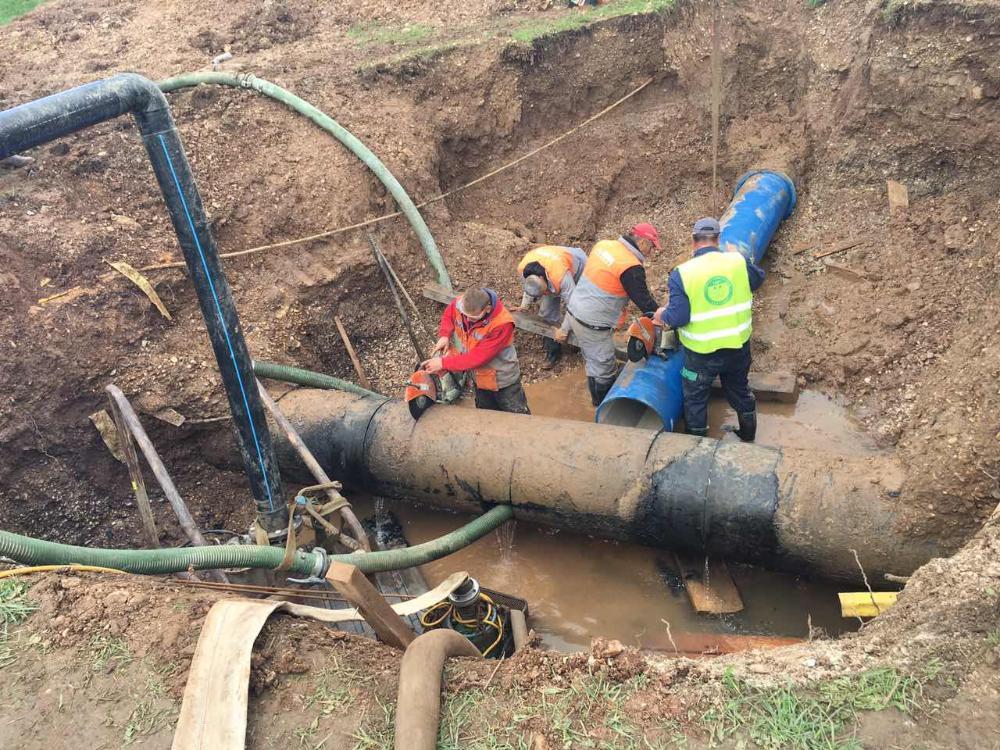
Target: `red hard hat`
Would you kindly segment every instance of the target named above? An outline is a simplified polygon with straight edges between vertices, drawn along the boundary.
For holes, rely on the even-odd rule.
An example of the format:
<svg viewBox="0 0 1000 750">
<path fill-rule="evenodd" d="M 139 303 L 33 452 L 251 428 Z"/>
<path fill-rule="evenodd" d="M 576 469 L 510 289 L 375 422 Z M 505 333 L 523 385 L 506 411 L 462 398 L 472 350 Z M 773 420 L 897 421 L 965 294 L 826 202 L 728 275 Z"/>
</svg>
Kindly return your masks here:
<svg viewBox="0 0 1000 750">
<path fill-rule="evenodd" d="M 657 229 L 651 223 L 641 223 L 634 226 L 631 230 L 632 237 L 649 239 L 657 250 L 661 249 L 659 237 Z"/>
</svg>

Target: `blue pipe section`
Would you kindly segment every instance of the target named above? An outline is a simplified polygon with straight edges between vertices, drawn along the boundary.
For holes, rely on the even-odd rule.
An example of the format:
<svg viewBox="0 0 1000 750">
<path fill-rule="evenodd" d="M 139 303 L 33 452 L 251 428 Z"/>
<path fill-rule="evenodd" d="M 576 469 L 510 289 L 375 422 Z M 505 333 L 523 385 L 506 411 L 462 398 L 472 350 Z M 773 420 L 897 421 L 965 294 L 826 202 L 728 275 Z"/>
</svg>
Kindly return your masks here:
<svg viewBox="0 0 1000 750">
<path fill-rule="evenodd" d="M 756 263 L 760 262 L 781 222 L 791 215 L 797 200 L 795 188 L 790 178 L 776 170 L 753 170 L 743 175 L 736 184 L 733 199 L 721 220 L 720 247 L 724 250 L 737 250 Z M 660 416 L 664 430 L 672 431 L 676 423 L 683 415 L 683 397 L 681 383 L 681 371 L 684 359 L 682 348 L 665 358 L 654 356 L 641 363 L 628 363 L 597 410 L 595 418 L 598 423 L 611 422 L 616 424 L 637 423 L 646 408 Z"/>
</svg>

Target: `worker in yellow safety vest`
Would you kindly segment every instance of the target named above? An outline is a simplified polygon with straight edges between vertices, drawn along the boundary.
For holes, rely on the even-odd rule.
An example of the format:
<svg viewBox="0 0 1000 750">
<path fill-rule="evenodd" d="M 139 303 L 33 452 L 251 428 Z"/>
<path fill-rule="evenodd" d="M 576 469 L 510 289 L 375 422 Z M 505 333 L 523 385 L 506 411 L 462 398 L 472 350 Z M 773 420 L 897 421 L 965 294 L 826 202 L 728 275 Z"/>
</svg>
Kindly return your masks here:
<svg viewBox="0 0 1000 750">
<path fill-rule="evenodd" d="M 648 288 L 644 265 L 648 256 L 660 247 L 658 232 L 652 224 L 642 223 L 633 226 L 616 240 L 604 240 L 595 244 L 589 255 L 582 274 L 567 307 L 573 332 L 584 358 L 588 383 L 593 405 L 598 406 L 611 388 L 618 373 L 613 335 L 614 330 L 625 321 L 625 311 L 630 299 L 644 315 L 652 317 L 658 307 Z M 568 332 L 560 331 L 557 340 L 565 341 Z"/>
<path fill-rule="evenodd" d="M 530 250 L 522 259 L 518 266 L 523 292 L 521 304 L 515 308 L 510 308 L 512 312 L 527 310 L 534 301 L 538 301 L 540 317 L 553 328 L 568 334 L 571 324 L 570 316 L 561 317 L 561 302 L 568 303 L 581 276 L 588 256 L 581 248 L 558 246 L 542 246 Z M 551 369 L 561 357 L 561 343 L 553 338 L 545 337 L 543 341 L 546 358 L 543 369 Z"/>
<path fill-rule="evenodd" d="M 713 381 L 718 376 L 729 405 L 737 412 L 739 426 L 735 433 L 744 441 L 753 441 L 756 433 L 756 402 L 748 382 L 751 359 L 750 346 L 753 293 L 764 281 L 764 271 L 737 250 L 722 252 L 719 247 L 720 223 L 713 218 L 698 219 L 693 228 L 693 256 L 671 272 L 668 281 L 669 298 L 667 307 L 658 309 L 653 322 L 677 329 L 678 338 L 684 349 L 684 365 L 681 371 L 685 421 L 689 433 L 705 437 L 708 433 L 707 404 Z"/>
</svg>

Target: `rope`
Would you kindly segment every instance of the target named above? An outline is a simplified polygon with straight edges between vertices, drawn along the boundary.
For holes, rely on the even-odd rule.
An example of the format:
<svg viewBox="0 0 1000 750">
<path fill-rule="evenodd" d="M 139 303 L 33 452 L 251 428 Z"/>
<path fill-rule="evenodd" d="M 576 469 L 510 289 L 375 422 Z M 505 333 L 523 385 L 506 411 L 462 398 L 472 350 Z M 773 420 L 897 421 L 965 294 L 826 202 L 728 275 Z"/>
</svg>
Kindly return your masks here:
<svg viewBox="0 0 1000 750">
<path fill-rule="evenodd" d="M 566 132 L 510 162 L 470 182 L 416 204 L 418 210 L 472 187 L 517 165 L 560 142 L 613 110 L 645 89 L 655 79 L 651 77 L 627 94 Z M 366 227 L 401 216 L 403 212 L 397 211 L 361 222 L 328 230 L 307 236 L 264 245 L 238 251 L 220 254 L 219 258 L 235 258 L 279 248 L 309 242 Z M 149 265 L 136 269 L 142 272 L 185 267 L 184 261 L 173 262 Z"/>
</svg>

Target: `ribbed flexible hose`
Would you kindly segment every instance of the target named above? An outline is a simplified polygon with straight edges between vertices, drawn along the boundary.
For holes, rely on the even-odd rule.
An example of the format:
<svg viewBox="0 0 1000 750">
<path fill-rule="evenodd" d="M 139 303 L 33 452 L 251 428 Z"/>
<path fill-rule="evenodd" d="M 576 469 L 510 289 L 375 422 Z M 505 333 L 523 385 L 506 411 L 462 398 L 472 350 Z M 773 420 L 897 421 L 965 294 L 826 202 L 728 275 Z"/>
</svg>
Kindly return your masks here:
<svg viewBox="0 0 1000 750">
<path fill-rule="evenodd" d="M 279 101 L 308 118 L 317 125 L 331 134 L 361 160 L 384 185 L 414 230 L 441 284 L 451 291 L 452 285 L 441 255 L 431 234 L 419 211 L 403 187 L 379 158 L 360 140 L 333 119 L 309 103 L 287 90 L 269 81 L 247 74 L 237 75 L 215 72 L 197 72 L 171 78 L 157 83 L 158 87 L 165 93 L 202 84 L 212 84 L 252 90 Z"/>
<path fill-rule="evenodd" d="M 163 574 L 181 572 L 189 569 L 248 568 L 275 569 L 282 563 L 284 549 L 251 545 L 232 545 L 144 550 L 126 550 L 80 547 L 41 540 L 0 530 L 0 555 L 26 565 L 59 565 L 78 564 L 112 568 L 137 574 Z M 512 506 L 504 505 L 496 507 L 462 527 L 431 541 L 408 548 L 359 554 L 333 555 L 330 559 L 355 565 L 365 574 L 396 570 L 420 565 L 442 558 L 472 543 L 514 517 Z M 288 572 L 305 576 L 314 575 L 320 562 L 319 554 L 297 550 Z"/>
<path fill-rule="evenodd" d="M 383 398 L 381 395 L 350 382 L 325 374 L 290 366 L 264 361 L 254 360 L 253 364 L 254 370 L 258 377 L 277 380 L 325 390 L 340 390 L 364 396 Z"/>
</svg>

